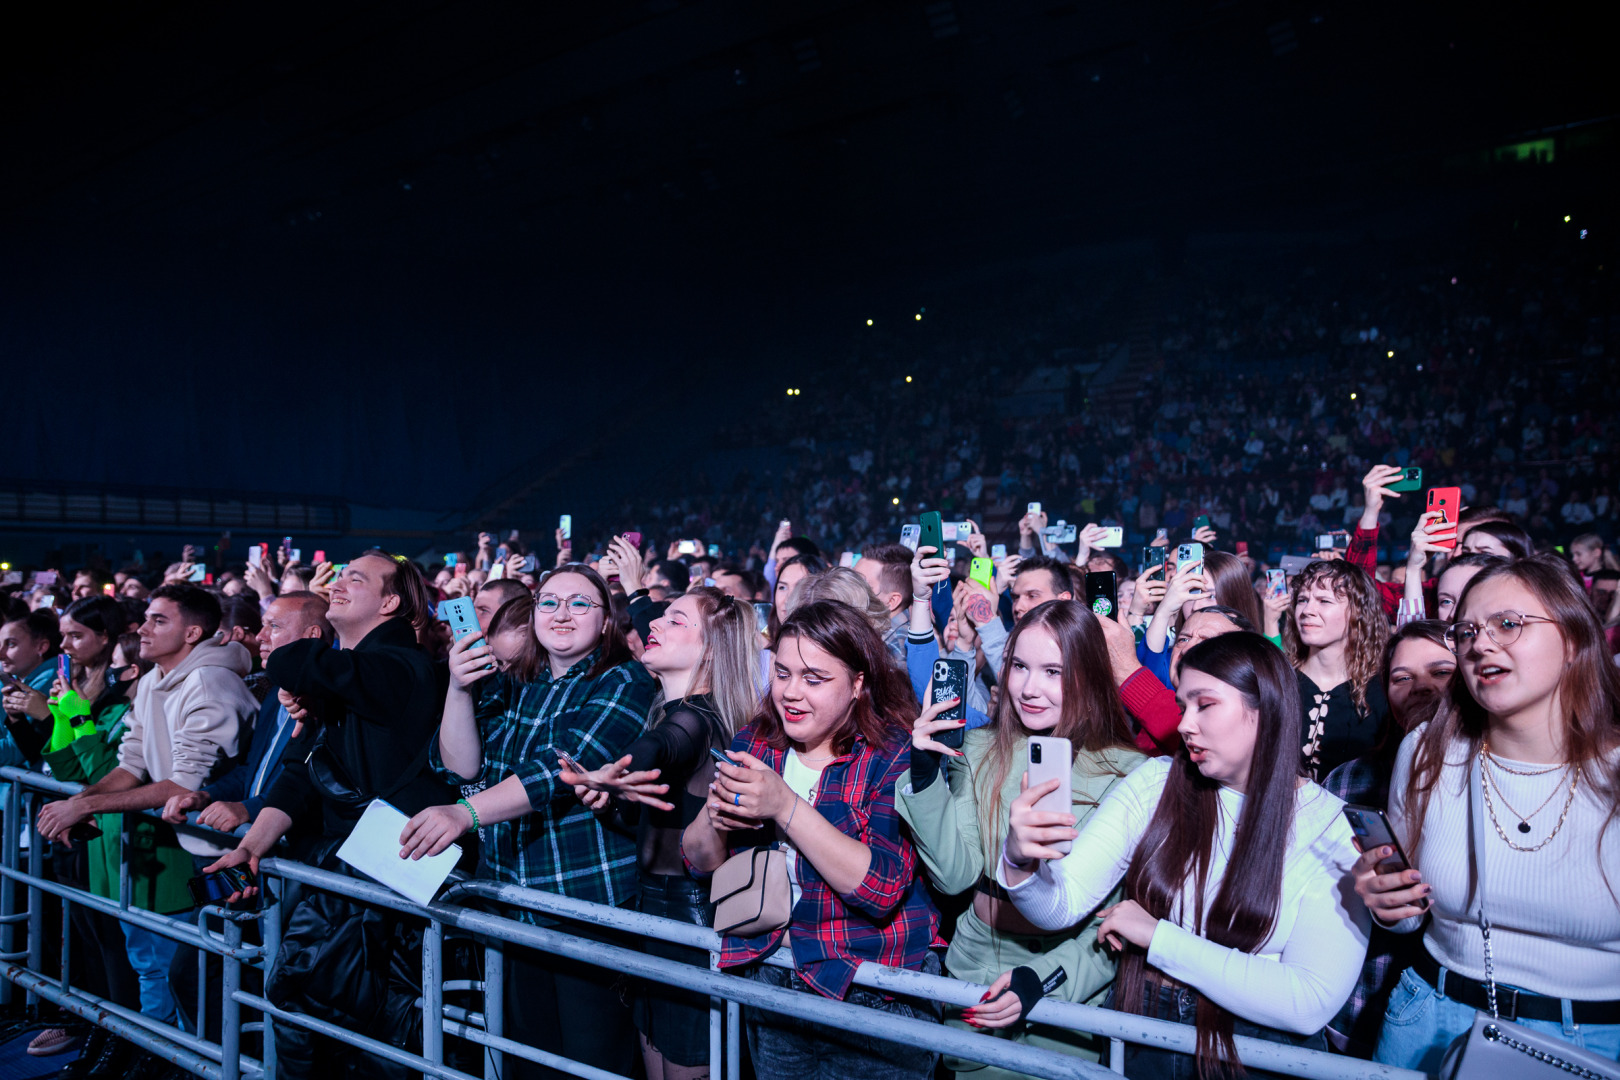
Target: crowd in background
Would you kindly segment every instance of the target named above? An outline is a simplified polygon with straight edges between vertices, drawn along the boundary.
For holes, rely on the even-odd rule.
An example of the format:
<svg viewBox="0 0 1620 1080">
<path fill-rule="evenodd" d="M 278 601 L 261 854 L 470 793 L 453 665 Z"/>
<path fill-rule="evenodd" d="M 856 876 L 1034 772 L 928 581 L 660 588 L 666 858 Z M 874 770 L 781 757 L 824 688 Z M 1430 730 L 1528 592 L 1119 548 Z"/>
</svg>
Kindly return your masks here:
<svg viewBox="0 0 1620 1080">
<path fill-rule="evenodd" d="M 463 873 L 722 930 L 724 970 L 770 985 L 1099 1060 L 1107 1044 L 1029 1019 L 1043 997 L 1101 1005 L 1195 1027 L 1197 1075 L 1222 1075 L 1242 1035 L 1432 1071 L 1501 987 L 1526 1032 L 1610 1062 L 1620 1058 L 1620 850 L 1608 834 L 1620 809 L 1620 565 L 1614 557 L 1612 335 L 1561 262 L 1543 264 L 1415 265 L 1358 289 L 1308 276 L 1280 293 L 1207 279 L 1164 319 L 1163 370 L 1106 406 L 1073 387 L 1061 412 L 997 416 L 997 370 L 979 353 L 924 367 L 918 382 L 829 378 L 738 427 L 799 446 L 792 471 L 628 498 L 609 535 L 480 533 L 461 551 L 418 561 L 379 550 L 305 561 L 289 541 L 182 555 L 173 565 L 24 571 L 0 590 L 0 669 L 7 674 L 0 759 L 87 785 L 36 814 L 56 879 L 116 899 L 123 820 L 131 822 L 133 902 L 161 916 L 192 910 L 191 881 L 227 880 L 227 903 L 255 903 L 259 860 L 278 852 L 342 873 L 335 851 L 373 798 L 403 811 L 402 859 L 464 847 Z M 614 1072 L 675 1080 L 707 1076 L 708 1000 L 537 953 L 506 963 L 506 1030 L 544 1049 Z M 269 1001 L 403 1047 L 421 1047 L 419 927 L 336 896 L 293 894 Z M 75 908 L 73 982 L 152 1018 L 196 1031 L 197 954 L 142 925 Z M 746 1009 L 748 1049 L 758 1075 L 906 1077 L 1013 1075 L 848 1031 Z M 864 961 L 986 985 L 978 1006 L 949 1011 L 856 985 Z M 67 1076 L 160 1075 L 165 1066 L 97 1028 Z M 280 1075 L 315 1076 L 347 1051 L 296 1025 L 276 1026 Z M 782 895 L 742 917 L 720 900 L 763 859 L 780 860 Z M 1127 1076 L 1187 1076 L 1176 1054 L 1133 1045 Z M 64 1022 L 36 1036 L 40 1055 L 80 1043 Z M 1491 898 L 1489 937 L 1470 898 L 1476 875 Z M 707 956 L 656 942 L 660 955 L 706 968 Z M 1461 504 L 1433 511 L 1424 490 L 1453 487 Z M 368 941 L 383 961 L 363 971 L 345 958 Z M 357 1072 L 395 1075 L 400 1067 L 357 1054 Z M 508 1076 L 560 1075 L 509 1056 Z M 1070 541 L 1049 532 L 1061 515 L 1080 526 Z M 627 945 L 598 927 L 569 932 Z"/>
</svg>

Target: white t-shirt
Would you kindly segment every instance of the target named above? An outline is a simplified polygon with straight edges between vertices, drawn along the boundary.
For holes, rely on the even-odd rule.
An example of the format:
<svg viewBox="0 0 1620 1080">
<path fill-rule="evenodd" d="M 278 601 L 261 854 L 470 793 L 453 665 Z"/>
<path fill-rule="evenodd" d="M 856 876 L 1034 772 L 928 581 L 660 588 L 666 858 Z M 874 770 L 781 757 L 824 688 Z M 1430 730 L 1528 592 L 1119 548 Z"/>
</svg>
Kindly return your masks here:
<svg viewBox="0 0 1620 1080">
<path fill-rule="evenodd" d="M 1293 1032 L 1311 1034 L 1325 1027 L 1350 995 L 1362 967 L 1369 934 L 1369 914 L 1353 890 L 1349 873 L 1358 856 L 1341 809 L 1345 803 L 1312 782 L 1297 787 L 1294 819 L 1284 860 L 1282 889 L 1272 933 L 1253 954 L 1215 943 L 1195 932 L 1191 878 L 1168 919 L 1160 919 L 1149 946 L 1148 963 L 1246 1021 Z M 1039 863 L 1035 874 L 1015 886 L 1007 886 L 1005 859 L 998 860 L 997 879 L 1007 888 L 1018 910 L 1036 926 L 1054 930 L 1073 925 L 1093 913 L 1123 878 L 1163 794 L 1172 759 L 1160 757 L 1143 763 L 1111 791 L 1087 820 L 1068 857 Z M 1242 808 L 1242 793 L 1223 788 L 1203 908 L 1213 907 L 1231 852 L 1235 827 Z"/>
<path fill-rule="evenodd" d="M 808 803 L 814 806 L 816 790 L 825 762 L 819 768 L 806 764 L 791 748 L 785 756 L 782 775 L 784 780 L 793 792 Z M 798 869 L 798 854 L 796 848 L 784 838 L 783 843 L 786 853 L 792 893 L 792 902 L 796 906 L 802 895 Z"/>
</svg>

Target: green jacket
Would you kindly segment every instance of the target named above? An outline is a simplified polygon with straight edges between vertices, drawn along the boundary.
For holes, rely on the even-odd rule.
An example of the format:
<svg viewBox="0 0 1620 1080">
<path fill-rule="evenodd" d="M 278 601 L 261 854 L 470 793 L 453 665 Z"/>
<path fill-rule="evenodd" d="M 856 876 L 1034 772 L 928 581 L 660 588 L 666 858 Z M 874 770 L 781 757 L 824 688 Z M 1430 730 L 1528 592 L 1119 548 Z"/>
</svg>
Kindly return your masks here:
<svg viewBox="0 0 1620 1080">
<path fill-rule="evenodd" d="M 131 706 L 121 687 L 113 687 L 92 705 L 74 691 L 51 703 L 54 731 L 42 754 L 55 779 L 89 785 L 100 780 L 118 765 L 118 746 L 126 730 L 124 719 Z M 172 827 L 149 816 L 131 814 L 129 857 L 133 905 L 165 915 L 194 907 L 186 882 L 193 876 L 193 860 L 179 845 Z M 118 812 L 95 815 L 103 835 L 88 842 L 90 892 L 115 901 L 119 896 L 122 814 Z"/>
<path fill-rule="evenodd" d="M 1020 737 L 1001 787 L 1001 800 L 988 844 L 983 834 L 975 781 L 994 739 L 991 728 L 966 731 L 963 759 L 951 762 L 949 786 L 937 779 L 921 792 L 914 792 L 909 783 L 896 796 L 898 811 L 911 827 L 915 847 L 940 891 L 953 895 L 974 888 L 982 877 L 993 881 L 1011 803 L 1019 794 L 1027 740 Z M 977 972 L 998 974 L 1015 966 L 1030 966 L 1043 980 L 1060 967 L 1066 970 L 1067 982 L 1053 995 L 1063 1000 L 1098 1003 L 1115 976 L 1115 964 L 1096 943 L 1098 920 L 1093 917 L 1074 929 L 1042 938 L 1038 943 L 1028 939 L 1008 940 L 986 926 L 979 937 L 996 943 L 991 956 L 961 956 L 954 945 L 946 960 L 956 978 L 970 978 Z M 1073 808 L 1080 826 L 1110 789 L 1146 758 L 1134 750 L 1122 748 L 1094 755 L 1078 754 L 1072 774 Z M 970 908 L 963 919 L 977 920 Z"/>
</svg>

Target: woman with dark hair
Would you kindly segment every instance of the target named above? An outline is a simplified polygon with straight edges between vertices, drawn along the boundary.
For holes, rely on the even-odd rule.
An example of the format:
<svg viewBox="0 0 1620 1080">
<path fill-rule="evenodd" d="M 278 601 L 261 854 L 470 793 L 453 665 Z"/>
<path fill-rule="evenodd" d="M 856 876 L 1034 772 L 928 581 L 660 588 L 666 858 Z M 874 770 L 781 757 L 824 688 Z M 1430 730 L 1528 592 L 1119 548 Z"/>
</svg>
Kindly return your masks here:
<svg viewBox="0 0 1620 1080">
<path fill-rule="evenodd" d="M 1262 617 L 1257 596 L 1247 570 L 1237 557 L 1224 552 L 1208 550 L 1201 565 L 1182 573 L 1173 573 L 1173 566 L 1166 563 L 1166 572 L 1170 574 L 1163 600 L 1159 603 L 1137 648 L 1138 661 L 1168 686 L 1172 686 L 1172 647 L 1180 635 L 1180 630 L 1194 612 L 1213 607 L 1237 613 L 1249 629 L 1258 626 Z"/>
<path fill-rule="evenodd" d="M 519 683 L 530 683 L 537 676 L 541 662 L 541 651 L 533 629 L 535 600 L 526 589 L 503 604 L 491 617 L 484 636 L 498 669 Z"/>
<path fill-rule="evenodd" d="M 769 640 L 773 642 L 783 622 L 788 618 L 791 599 L 796 588 L 807 578 L 823 574 L 830 568 L 828 563 L 817 554 L 805 553 L 791 556 L 782 562 L 776 573 L 769 630 Z"/>
<path fill-rule="evenodd" d="M 1495 555 L 1479 553 L 1467 553 L 1450 558 L 1436 580 L 1435 587 L 1437 618 L 1440 622 L 1448 624 L 1455 620 L 1458 602 L 1468 584 L 1476 574 L 1486 569 L 1508 565 L 1512 560 Z"/>
<path fill-rule="evenodd" d="M 1023 1017 L 1061 972 L 1061 985 L 1052 988 L 1060 1000 L 1101 1005 L 1115 974 L 1114 965 L 1097 946 L 1098 918 L 1084 918 L 1054 934 L 1031 925 L 1012 905 L 993 877 L 1007 828 L 1008 808 L 1018 797 L 1031 735 L 1068 738 L 1075 752 L 1071 774 L 1071 803 L 1080 822 L 1145 758 L 1135 747 L 1130 720 L 1113 680 L 1108 645 L 1097 616 L 1075 601 L 1048 601 L 1024 615 L 1007 641 L 994 724 L 966 731 L 961 752 L 940 745 L 936 736 L 966 723 L 937 719 L 953 701 L 932 702 L 914 722 L 909 778 L 896 801 L 937 890 L 952 896 L 973 889 L 972 906 L 958 918 L 945 964 L 952 977 L 990 985 L 990 1000 L 963 1012 L 963 1022 L 983 1030 L 1011 1029 L 1011 1036 L 1035 1046 L 1098 1060 L 1105 1044 L 1063 1029 L 1022 1025 Z M 982 1080 L 1010 1079 L 1018 1074 L 972 1062 L 947 1059 L 947 1066 Z M 941 775 L 941 755 L 959 758 L 966 767 L 952 767 L 949 784 Z"/>
<path fill-rule="evenodd" d="M 1536 552 L 1535 541 L 1526 530 L 1516 524 L 1507 521 L 1489 520 L 1473 525 L 1461 539 L 1457 549 L 1462 553 L 1491 555 L 1508 559 L 1523 559 Z"/>
<path fill-rule="evenodd" d="M 118 748 L 127 729 L 125 721 L 139 676 L 138 638 L 128 630 L 120 603 L 106 596 L 89 596 L 73 603 L 58 619 L 64 655 L 72 662 L 69 680 L 56 679 L 49 699 L 33 691 L 23 705 L 29 716 L 50 721 L 43 729 L 44 742 L 34 746 L 56 779 L 83 784 L 97 783 L 118 765 Z M 137 1011 L 141 1005 L 140 984 L 130 961 L 120 922 L 85 905 L 73 905 L 71 920 L 76 939 L 74 953 L 86 990 Z M 157 833 L 168 828 L 143 815 L 129 815 L 131 849 L 151 856 L 130 862 L 132 898 L 137 906 L 168 915 L 193 905 L 185 884 L 192 874 L 192 858 L 175 845 L 154 842 Z M 61 881 L 105 899 L 119 900 L 123 814 L 108 812 L 92 819 L 100 835 L 77 843 L 52 846 L 52 863 Z M 102 1033 L 81 1051 L 87 1061 L 122 1049 Z M 60 1043 L 66 1034 L 47 1028 L 35 1041 Z M 7 708 L 11 708 L 13 693 L 7 693 Z M 120 671 L 114 658 L 126 664 Z"/>
<path fill-rule="evenodd" d="M 611 809 L 619 822 L 637 833 L 639 880 L 638 911 L 695 925 L 712 926 L 713 911 L 705 886 L 687 875 L 680 849 L 684 829 L 702 816 L 716 769 L 709 750 L 724 750 L 757 710 L 758 633 L 752 604 L 701 585 L 676 598 L 651 622 L 641 662 L 659 683 L 661 693 L 647 730 L 615 761 L 585 774 L 565 769 L 561 777 L 587 806 L 599 813 Z M 709 998 L 659 983 L 638 983 L 633 1009 L 648 1080 L 696 1080 L 709 1075 Z M 708 969 L 708 953 L 647 938 L 641 945 L 650 954 Z"/>
<path fill-rule="evenodd" d="M 1466 587 L 1448 637 L 1456 653 L 1460 674 L 1436 718 L 1413 731 L 1401 745 L 1390 787 L 1389 817 L 1412 869 L 1382 875 L 1375 868 L 1392 850 L 1374 847 L 1357 862 L 1355 887 L 1378 921 L 1398 933 L 1421 934 L 1421 948 L 1389 998 L 1376 1061 L 1433 1072 L 1451 1041 L 1471 1028 L 1476 1011 L 1488 1008 L 1493 983 L 1498 1001 L 1511 1001 L 1514 1021 L 1612 1060 L 1620 1057 L 1620 851 L 1612 828 L 1620 814 L 1620 678 L 1580 583 L 1560 558 L 1540 555 L 1481 570 Z M 1481 897 L 1489 917 L 1489 935 L 1482 929 Z"/>
<path fill-rule="evenodd" d="M 1029 788 L 1013 803 L 1010 829 L 998 873 L 1018 909 L 1037 926 L 1055 930 L 1089 914 L 1123 881 L 1126 900 L 1103 911 L 1100 939 L 1122 952 L 1112 1005 L 1124 1011 L 1196 1025 L 1198 1075 L 1232 1075 L 1239 1067 L 1233 1036 L 1239 1034 L 1320 1049 L 1327 1045 L 1320 1031 L 1351 992 L 1367 944 L 1368 913 L 1342 884 L 1357 856 L 1340 801 L 1298 774 L 1301 719 L 1295 681 L 1284 657 L 1259 634 L 1241 632 L 1220 635 L 1191 648 L 1181 659 L 1178 681 L 1183 747 L 1173 758 L 1154 758 L 1137 769 L 1092 813 L 1082 833 L 1073 829 L 1074 815 L 1038 811 L 1036 801 L 1057 788 L 1054 780 Z M 1181 1077 L 1185 1059 L 1169 1051 L 1133 1045 L 1126 1049 L 1127 1077 Z M 1074 844 L 1066 858 L 1053 844 L 1068 839 Z"/>
<path fill-rule="evenodd" d="M 1388 635 L 1388 618 L 1370 576 L 1353 564 L 1337 559 L 1312 562 L 1292 581 L 1291 617 L 1284 622 L 1282 633 L 1286 655 L 1297 671 L 1298 692 L 1304 715 L 1303 765 L 1310 777 L 1323 777 L 1345 761 L 1361 756 L 1378 744 L 1389 721 L 1388 703 L 1378 679 Z"/>
<path fill-rule="evenodd" d="M 653 682 L 610 617 L 608 586 L 591 567 L 573 562 L 551 570 L 541 579 L 531 610 L 541 666 L 529 683 L 491 665 L 495 654 L 482 633 L 469 634 L 454 645 L 449 656 L 450 676 L 440 731 L 429 756 L 432 769 L 450 785 L 482 785 L 482 789 L 449 805 L 429 807 L 411 819 L 400 837 L 402 856 L 438 854 L 466 831 L 484 829 L 479 875 L 611 906 L 630 906 L 638 889 L 635 840 L 583 807 L 561 775 L 563 755 L 592 770 L 620 758 L 643 731 L 653 695 Z M 628 1074 L 636 1059 L 635 1031 L 609 971 L 544 954 L 516 951 L 506 957 L 506 1030 L 529 1032 L 541 1048 L 604 1069 Z M 539 1066 L 508 1057 L 508 1074 L 520 1078 L 552 1075 Z M 582 925 L 572 931 L 586 936 L 594 932 Z"/>
<path fill-rule="evenodd" d="M 733 739 L 729 765 L 721 765 L 704 815 L 687 827 L 683 840 L 684 859 L 695 873 L 709 876 L 735 851 L 774 841 L 786 845 L 793 903 L 789 926 L 752 938 L 724 937 L 722 967 L 747 966 L 747 976 L 757 981 L 857 1003 L 898 1016 L 935 1020 L 936 1011 L 852 986 L 855 970 L 864 960 L 938 974 L 940 961 L 931 951 L 940 921 L 917 867 L 916 854 L 895 807 L 895 787 L 909 766 L 907 731 L 917 708 L 908 680 L 866 617 L 842 604 L 824 601 L 797 608 L 776 634 L 770 691 L 757 718 Z M 838 1030 L 749 1009 L 746 1022 L 753 1061 L 760 1076 L 805 1076 L 807 1060 L 819 1063 L 819 1075 L 930 1079 L 938 1055 L 895 1045 L 860 1031 Z M 792 949 L 793 970 L 757 963 L 785 944 Z"/>
</svg>

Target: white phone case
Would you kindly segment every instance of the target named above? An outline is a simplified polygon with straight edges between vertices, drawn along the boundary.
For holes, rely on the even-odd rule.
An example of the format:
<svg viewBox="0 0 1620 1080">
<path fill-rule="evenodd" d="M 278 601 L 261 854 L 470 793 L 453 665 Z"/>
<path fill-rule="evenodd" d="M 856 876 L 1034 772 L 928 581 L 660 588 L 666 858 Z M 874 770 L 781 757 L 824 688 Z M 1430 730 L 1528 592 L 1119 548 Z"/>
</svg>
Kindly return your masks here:
<svg viewBox="0 0 1620 1080">
<path fill-rule="evenodd" d="M 1031 788 L 1052 779 L 1059 780 L 1058 788 L 1036 802 L 1036 810 L 1058 813 L 1072 813 L 1072 773 L 1073 763 L 1071 743 L 1067 738 L 1033 736 L 1029 739 L 1026 752 L 1028 781 Z M 1053 842 L 1052 847 L 1066 854 L 1071 850 L 1072 841 Z"/>
</svg>

